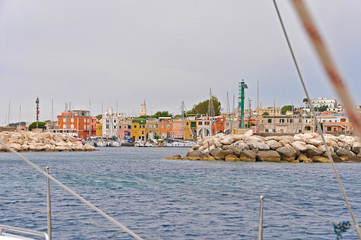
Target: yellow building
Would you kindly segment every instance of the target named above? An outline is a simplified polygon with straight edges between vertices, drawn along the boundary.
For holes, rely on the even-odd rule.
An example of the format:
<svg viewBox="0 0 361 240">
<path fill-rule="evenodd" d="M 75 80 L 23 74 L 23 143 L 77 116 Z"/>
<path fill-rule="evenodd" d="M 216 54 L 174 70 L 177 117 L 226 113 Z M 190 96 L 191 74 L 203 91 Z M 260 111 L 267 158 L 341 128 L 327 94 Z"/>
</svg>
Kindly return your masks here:
<svg viewBox="0 0 361 240">
<path fill-rule="evenodd" d="M 197 138 L 197 119 L 195 118 L 191 119 L 186 119 L 184 123 L 184 140 L 196 140 Z"/>
<path fill-rule="evenodd" d="M 280 116 L 282 115 L 281 110 L 279 107 L 273 108 L 275 107 L 270 107 L 266 108 L 262 108 L 258 109 L 258 116 L 262 116 L 263 114 L 267 112 L 269 116 Z"/>
<path fill-rule="evenodd" d="M 132 125 L 131 130 L 132 128 L 131 137 L 134 141 L 139 140 L 145 141 L 146 139 L 146 120 L 142 118 L 137 118 L 132 121 Z"/>
<path fill-rule="evenodd" d="M 102 123 L 100 122 L 98 123 L 96 123 L 96 136 L 102 136 Z"/>
</svg>

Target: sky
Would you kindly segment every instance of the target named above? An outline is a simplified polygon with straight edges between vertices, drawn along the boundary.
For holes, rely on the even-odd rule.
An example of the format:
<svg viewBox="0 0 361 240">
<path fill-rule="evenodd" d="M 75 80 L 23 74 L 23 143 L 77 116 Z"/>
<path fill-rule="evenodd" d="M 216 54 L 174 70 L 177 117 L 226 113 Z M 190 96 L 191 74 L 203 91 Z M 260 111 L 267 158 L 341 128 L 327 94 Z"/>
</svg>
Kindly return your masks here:
<svg viewBox="0 0 361 240">
<path fill-rule="evenodd" d="M 71 103 L 72 109 L 91 110 L 92 115 L 97 115 L 109 108 L 129 116 L 138 116 L 140 105 L 146 100 L 148 115 L 160 111 L 169 111 L 174 114 L 180 113 L 183 100 L 188 111 L 194 105 L 209 98 L 210 91 L 220 100 L 224 112 L 233 107 L 233 95 L 238 102 L 238 82 L 244 79 L 247 84 L 246 99 L 250 100 L 252 109 L 257 106 L 257 82 L 259 86 L 259 106 L 266 107 L 275 105 L 279 107 L 290 104 L 300 106 L 305 95 L 302 88 L 273 5 L 271 0 L 110 0 L 103 1 L 83 0 L 42 1 L 37 0 L 1 0 L 0 5 L 0 126 L 9 122 L 36 121 L 35 101 L 38 96 L 40 100 L 40 120 L 56 120 L 56 116 L 65 110 L 65 104 Z M 306 3 L 357 104 L 361 104 L 361 26 L 361 0 L 313 0 Z M 278 4 L 311 98 L 324 97 L 338 99 L 300 22 L 290 0 L 277 0 Z"/>
</svg>

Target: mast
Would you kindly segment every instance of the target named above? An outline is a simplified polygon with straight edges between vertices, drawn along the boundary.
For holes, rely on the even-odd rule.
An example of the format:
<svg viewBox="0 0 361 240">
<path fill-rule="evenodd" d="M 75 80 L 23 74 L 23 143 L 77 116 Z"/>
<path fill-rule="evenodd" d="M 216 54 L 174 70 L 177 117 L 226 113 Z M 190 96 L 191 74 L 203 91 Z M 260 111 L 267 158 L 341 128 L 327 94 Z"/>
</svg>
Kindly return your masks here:
<svg viewBox="0 0 361 240">
<path fill-rule="evenodd" d="M 10 114 L 11 104 L 11 100 L 9 100 L 9 104 L 8 113 L 8 119 L 7 120 L 9 126 L 10 123 Z"/>
<path fill-rule="evenodd" d="M 208 116 L 210 119 L 210 136 L 212 136 L 213 135 L 212 130 L 213 121 L 214 113 L 214 109 L 212 97 L 211 88 L 210 89 L 210 97 L 208 107 Z"/>
<path fill-rule="evenodd" d="M 275 102 L 275 98 L 272 100 L 274 100 L 274 104 L 273 117 L 273 123 L 274 127 L 273 132 L 276 132 L 275 115 L 276 113 Z"/>
</svg>

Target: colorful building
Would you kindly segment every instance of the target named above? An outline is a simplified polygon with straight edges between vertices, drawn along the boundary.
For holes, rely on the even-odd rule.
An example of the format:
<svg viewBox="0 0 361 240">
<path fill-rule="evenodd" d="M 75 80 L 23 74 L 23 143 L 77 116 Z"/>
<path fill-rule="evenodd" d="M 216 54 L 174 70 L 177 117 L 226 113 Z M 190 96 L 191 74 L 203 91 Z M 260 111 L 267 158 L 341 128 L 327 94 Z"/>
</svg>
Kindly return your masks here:
<svg viewBox="0 0 361 240">
<path fill-rule="evenodd" d="M 224 133 L 225 129 L 225 117 L 221 116 L 215 116 L 217 117 L 213 117 L 213 120 L 211 124 L 212 124 L 212 134 L 214 135 L 220 133 Z"/>
<path fill-rule="evenodd" d="M 97 122 L 96 125 L 96 134 L 94 135 L 98 136 L 102 136 L 102 123 L 101 122 Z"/>
<path fill-rule="evenodd" d="M 58 122 L 58 129 L 60 133 L 62 131 L 61 130 L 66 133 L 70 133 L 74 134 L 74 137 L 77 137 L 83 139 L 87 139 L 89 135 L 89 132 L 91 132 L 92 121 L 92 117 L 90 116 L 90 112 L 86 110 L 72 110 L 74 111 L 64 112 L 60 115 L 57 116 Z M 70 130 L 68 131 L 65 130 Z"/>
<path fill-rule="evenodd" d="M 196 140 L 197 138 L 197 118 L 195 117 L 190 117 L 185 120 L 184 137 L 185 140 Z"/>
<path fill-rule="evenodd" d="M 131 128 L 132 122 L 130 121 L 120 121 L 118 124 L 118 135 L 120 140 L 130 140 L 131 138 L 131 132 L 132 132 Z"/>
<path fill-rule="evenodd" d="M 136 141 L 137 140 L 145 141 L 146 139 L 146 120 L 143 118 L 137 118 L 132 121 L 131 130 L 131 138 Z"/>
<path fill-rule="evenodd" d="M 171 136 L 174 139 L 184 139 L 184 129 L 185 121 L 182 119 L 174 119 L 173 122 L 173 126 Z"/>
<path fill-rule="evenodd" d="M 160 117 L 159 120 L 158 127 L 158 131 L 159 137 L 163 139 L 167 138 L 168 139 L 172 138 L 173 125 L 173 121 L 171 117 Z"/>
<path fill-rule="evenodd" d="M 150 118 L 146 120 L 146 139 L 148 140 L 152 139 L 152 140 L 156 139 L 159 135 L 158 128 L 158 119 L 154 118 Z"/>
</svg>

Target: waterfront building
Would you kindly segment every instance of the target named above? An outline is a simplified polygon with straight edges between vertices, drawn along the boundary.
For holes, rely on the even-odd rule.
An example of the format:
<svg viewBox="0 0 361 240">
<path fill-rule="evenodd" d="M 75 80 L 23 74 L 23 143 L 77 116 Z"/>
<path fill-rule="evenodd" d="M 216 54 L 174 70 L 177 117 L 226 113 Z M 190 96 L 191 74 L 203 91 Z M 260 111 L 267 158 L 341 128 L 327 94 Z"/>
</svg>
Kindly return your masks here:
<svg viewBox="0 0 361 240">
<path fill-rule="evenodd" d="M 326 107 L 331 108 L 337 108 L 337 103 L 336 99 L 331 99 L 320 97 L 316 99 L 311 99 L 311 104 L 312 102 L 313 107 L 317 107 L 318 108 L 326 106 Z M 306 107 L 309 108 L 310 108 L 310 104 L 307 102 L 306 103 Z"/>
<path fill-rule="evenodd" d="M 173 119 L 173 126 L 171 135 L 173 139 L 184 139 L 184 127 L 185 123 L 184 119 Z"/>
<path fill-rule="evenodd" d="M 341 122 L 324 122 L 323 125 L 323 129 L 325 133 L 346 133 L 350 132 L 350 122 L 346 122 L 345 118 L 344 120 L 343 118 Z"/>
<path fill-rule="evenodd" d="M 264 129 L 264 132 L 268 132 L 287 133 L 297 133 L 302 131 L 302 127 L 303 127 L 301 120 L 300 122 L 300 117 L 296 118 L 289 116 L 284 115 L 278 116 L 266 116 L 264 115 L 262 120 L 261 121 L 262 129 Z"/>
<path fill-rule="evenodd" d="M 217 117 L 213 117 L 213 121 L 211 122 L 212 132 L 213 135 L 220 133 L 224 133 L 225 129 L 225 117 L 221 116 L 215 116 Z"/>
<path fill-rule="evenodd" d="M 158 130 L 159 137 L 165 139 L 165 138 L 169 139 L 172 138 L 173 124 L 172 118 L 170 117 L 159 117 Z"/>
<path fill-rule="evenodd" d="M 101 120 L 102 124 L 102 137 L 107 138 L 118 138 L 118 125 L 122 118 L 122 114 L 116 113 L 111 109 L 108 109 L 106 113 L 104 113 Z"/>
<path fill-rule="evenodd" d="M 146 121 L 146 139 L 149 140 L 153 140 L 157 138 L 158 135 L 159 137 L 158 127 L 158 119 L 154 118 L 148 118 Z"/>
<path fill-rule="evenodd" d="M 130 120 L 123 120 L 118 122 L 118 134 L 119 140 L 130 140 L 131 138 L 131 134 L 132 130 L 131 129 L 132 121 Z"/>
<path fill-rule="evenodd" d="M 273 108 L 275 107 L 270 107 L 266 108 L 259 108 L 258 110 L 258 114 L 256 115 L 261 116 L 268 114 L 266 115 L 270 116 L 281 116 L 282 112 L 281 114 L 281 109 L 279 107 Z"/>
<path fill-rule="evenodd" d="M 197 138 L 197 118 L 195 117 L 189 117 L 185 119 L 184 132 L 184 139 L 187 140 L 196 140 Z"/>
<path fill-rule="evenodd" d="M 82 139 L 87 139 L 89 135 L 89 130 L 91 130 L 91 126 L 92 118 L 89 111 L 87 110 L 71 110 L 73 111 L 64 112 L 60 115 L 57 116 L 58 121 L 57 126 L 58 124 L 58 129 L 53 129 L 58 131 L 55 132 L 63 132 Z"/>
<path fill-rule="evenodd" d="M 212 118 L 203 116 L 197 119 L 197 137 L 199 138 L 203 138 L 209 136 L 214 135 L 214 132 L 212 132 Z"/>
<path fill-rule="evenodd" d="M 143 118 L 132 119 L 131 132 L 131 138 L 136 141 L 138 140 L 145 141 L 146 139 L 146 120 Z"/>
<path fill-rule="evenodd" d="M 96 132 L 95 136 L 102 136 L 102 122 L 100 121 L 96 123 Z"/>
</svg>

